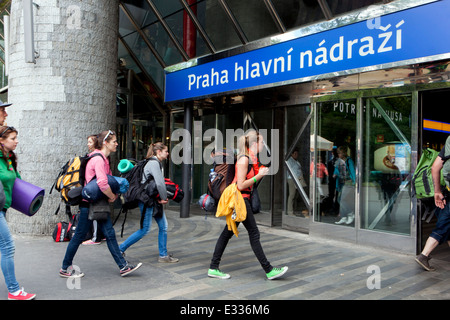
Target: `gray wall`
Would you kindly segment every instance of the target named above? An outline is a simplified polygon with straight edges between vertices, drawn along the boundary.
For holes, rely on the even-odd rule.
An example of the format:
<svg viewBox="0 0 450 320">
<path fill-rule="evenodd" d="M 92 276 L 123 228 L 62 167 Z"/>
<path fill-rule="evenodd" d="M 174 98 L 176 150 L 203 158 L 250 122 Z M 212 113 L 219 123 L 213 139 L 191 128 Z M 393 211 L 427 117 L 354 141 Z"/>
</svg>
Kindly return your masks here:
<svg viewBox="0 0 450 320">
<path fill-rule="evenodd" d="M 10 36 L 9 102 L 14 104 L 8 110 L 9 116 L 6 122 L 19 130 L 19 143 L 16 153 L 18 157 L 18 167 L 23 179 L 46 189 L 46 196 L 43 206 L 37 214 L 30 218 L 14 210 L 9 210 L 8 215 L 11 231 L 17 233 L 48 234 L 52 232 L 56 222 L 66 218 L 63 206 L 58 216 L 53 215 L 60 201 L 60 194 L 56 192 L 48 193 L 61 166 L 70 158 L 87 152 L 86 137 L 102 130 L 115 129 L 118 8 L 118 0 L 69 1 L 65 0 L 33 0 L 39 7 L 34 6 L 34 30 L 35 48 L 39 55 L 35 63 L 26 63 L 24 57 L 22 0 L 12 1 Z"/>
</svg>

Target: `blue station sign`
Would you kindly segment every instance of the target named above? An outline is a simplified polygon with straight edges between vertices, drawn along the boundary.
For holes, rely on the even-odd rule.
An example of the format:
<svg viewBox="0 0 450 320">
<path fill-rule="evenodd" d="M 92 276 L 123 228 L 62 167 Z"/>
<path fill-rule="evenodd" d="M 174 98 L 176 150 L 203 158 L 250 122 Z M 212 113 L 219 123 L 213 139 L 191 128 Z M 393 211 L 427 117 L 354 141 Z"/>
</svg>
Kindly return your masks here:
<svg viewBox="0 0 450 320">
<path fill-rule="evenodd" d="M 403 65 L 409 64 L 414 59 L 427 58 L 431 60 L 437 57 L 450 58 L 450 20 L 448 16 L 450 12 L 450 0 L 442 0 L 382 16 L 377 19 L 377 24 L 364 21 L 310 35 L 251 51 L 166 74 L 165 79 L 165 103 L 204 97 L 268 85 L 275 86 L 287 82 L 301 82 L 313 77 L 343 71 L 356 72 L 361 68 L 382 66 L 387 64 L 396 63 Z"/>
</svg>

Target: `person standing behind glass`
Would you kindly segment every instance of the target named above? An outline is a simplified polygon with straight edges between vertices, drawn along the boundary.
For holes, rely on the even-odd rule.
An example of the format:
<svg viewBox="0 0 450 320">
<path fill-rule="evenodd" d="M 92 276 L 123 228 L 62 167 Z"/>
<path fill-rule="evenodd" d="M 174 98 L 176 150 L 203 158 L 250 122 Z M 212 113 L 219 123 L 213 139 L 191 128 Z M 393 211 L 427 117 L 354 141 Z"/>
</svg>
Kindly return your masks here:
<svg viewBox="0 0 450 320">
<path fill-rule="evenodd" d="M 340 207 L 339 214 L 341 218 L 336 224 L 350 224 L 354 222 L 355 198 L 355 186 L 356 176 L 354 163 L 347 153 L 347 147 L 342 146 L 337 149 L 338 156 L 340 160 L 336 164 L 334 175 L 336 179 L 336 188 L 339 193 L 338 199 Z"/>
<path fill-rule="evenodd" d="M 306 183 L 303 176 L 301 164 L 298 160 L 298 156 L 299 154 L 298 149 L 294 149 L 291 155 L 287 161 L 288 165 L 295 177 L 297 177 L 302 187 L 306 187 Z M 288 190 L 289 188 L 288 205 L 287 211 L 288 215 L 294 215 L 294 211 L 293 209 L 295 200 L 297 197 L 297 190 L 294 179 L 292 177 L 289 171 L 287 172 Z"/>
<path fill-rule="evenodd" d="M 15 276 L 15 268 L 14 261 L 15 245 L 6 220 L 6 210 L 10 207 L 12 200 L 12 191 L 14 184 L 16 178 L 22 178 L 17 170 L 17 159 L 14 150 L 16 149 L 18 142 L 17 136 L 18 132 L 15 128 L 2 126 L 0 130 L 0 180 L 4 188 L 5 202 L 0 210 L 0 240 L 1 262 L 1 267 L 5 280 L 8 291 L 8 300 L 31 300 L 35 298 L 36 294 L 26 293 L 23 288 L 20 288 Z"/>
</svg>

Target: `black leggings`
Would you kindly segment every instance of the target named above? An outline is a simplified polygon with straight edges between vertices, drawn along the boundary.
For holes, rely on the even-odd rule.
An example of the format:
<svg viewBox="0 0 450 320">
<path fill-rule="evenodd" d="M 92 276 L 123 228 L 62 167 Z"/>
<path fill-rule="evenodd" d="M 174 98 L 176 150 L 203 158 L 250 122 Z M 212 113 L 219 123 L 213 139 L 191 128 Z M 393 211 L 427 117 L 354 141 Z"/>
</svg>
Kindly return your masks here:
<svg viewBox="0 0 450 320">
<path fill-rule="evenodd" d="M 249 201 L 245 197 L 245 202 L 247 210 L 247 215 L 246 220 L 242 222 L 247 230 L 248 232 L 250 244 L 255 255 L 266 273 L 269 273 L 273 268 L 268 260 L 267 260 L 260 242 L 260 233 L 255 220 Z M 227 224 L 224 229 L 220 235 L 215 247 L 214 253 L 211 261 L 210 268 L 213 269 L 219 269 L 219 265 L 223 254 L 226 247 L 229 241 L 234 234 L 233 231 L 228 230 Z M 236 226 L 240 225 L 236 222 Z"/>
</svg>

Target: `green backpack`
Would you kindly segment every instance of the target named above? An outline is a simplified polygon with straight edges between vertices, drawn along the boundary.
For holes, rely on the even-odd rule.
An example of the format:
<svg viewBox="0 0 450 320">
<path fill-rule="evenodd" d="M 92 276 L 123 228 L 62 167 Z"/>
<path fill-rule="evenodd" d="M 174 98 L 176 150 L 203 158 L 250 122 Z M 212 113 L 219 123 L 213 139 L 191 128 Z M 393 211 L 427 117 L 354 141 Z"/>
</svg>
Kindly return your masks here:
<svg viewBox="0 0 450 320">
<path fill-rule="evenodd" d="M 429 148 L 423 150 L 421 157 L 416 168 L 412 179 L 413 193 L 412 195 L 419 199 L 434 198 L 434 188 L 432 176 L 431 172 L 431 168 L 435 160 L 439 154 L 439 152 Z M 443 172 L 441 169 L 441 177 L 440 182 L 441 186 L 445 186 L 445 182 Z"/>
</svg>

